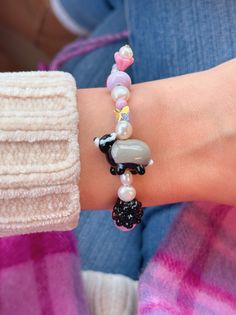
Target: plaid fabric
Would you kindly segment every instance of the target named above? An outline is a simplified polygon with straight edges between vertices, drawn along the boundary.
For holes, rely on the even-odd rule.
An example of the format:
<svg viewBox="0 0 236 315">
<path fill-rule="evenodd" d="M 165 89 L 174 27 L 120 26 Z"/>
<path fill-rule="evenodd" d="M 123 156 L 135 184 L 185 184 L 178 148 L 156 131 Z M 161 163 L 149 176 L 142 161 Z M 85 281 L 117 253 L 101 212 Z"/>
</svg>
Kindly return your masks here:
<svg viewBox="0 0 236 315">
<path fill-rule="evenodd" d="M 175 223 L 170 233 L 147 267 L 140 280 L 139 287 L 139 315 L 236 315 L 236 208 L 228 206 L 205 203 L 192 203 L 185 206 Z M 4 238 L 0 238 L 0 315 L 88 315 L 79 269 L 79 263 L 76 248 L 76 241 L 71 232 L 50 232 Z"/>
<path fill-rule="evenodd" d="M 139 293 L 139 314 L 158 315 L 231 315 L 236 314 L 236 207 L 234 207 L 198 202 L 186 205 L 160 250 L 158 250 L 140 280 Z"/>
<path fill-rule="evenodd" d="M 79 263 L 76 248 L 76 241 L 71 232 L 66 232 L 56 233 L 53 232 L 49 233 L 42 233 L 12 237 L 0 238 L 0 315 L 7 315 L 87 315 L 88 313 L 85 303 L 79 271 Z"/>
</svg>

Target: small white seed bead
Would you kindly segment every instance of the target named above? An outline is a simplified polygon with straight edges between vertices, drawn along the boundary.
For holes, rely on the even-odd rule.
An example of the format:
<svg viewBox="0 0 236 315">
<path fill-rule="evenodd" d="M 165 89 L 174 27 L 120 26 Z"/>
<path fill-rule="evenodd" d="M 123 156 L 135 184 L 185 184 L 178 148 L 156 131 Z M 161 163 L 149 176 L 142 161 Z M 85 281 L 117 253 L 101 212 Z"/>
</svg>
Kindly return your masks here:
<svg viewBox="0 0 236 315">
<path fill-rule="evenodd" d="M 134 187 L 132 186 L 125 186 L 123 185 L 119 187 L 118 192 L 118 197 L 122 200 L 126 202 L 130 201 L 134 199 L 136 195 L 136 191 Z"/>
<path fill-rule="evenodd" d="M 119 71 L 116 64 L 113 64 L 112 68 L 111 73 Z"/>
<path fill-rule="evenodd" d="M 129 99 L 130 95 L 130 93 L 127 87 L 118 85 L 119 86 L 116 86 L 112 89 L 111 96 L 114 101 L 116 101 L 121 98 L 126 100 L 127 101 Z"/>
<path fill-rule="evenodd" d="M 131 172 L 126 170 L 124 174 L 120 175 L 120 178 L 122 185 L 126 186 L 130 186 L 133 182 L 133 177 Z"/>
<path fill-rule="evenodd" d="M 133 129 L 131 124 L 129 123 L 131 122 L 126 121 L 122 120 L 124 121 L 118 121 L 115 131 L 118 139 L 123 140 L 130 138 L 132 134 Z"/>
<path fill-rule="evenodd" d="M 133 52 L 129 45 L 124 45 L 126 46 L 122 46 L 119 51 L 120 56 L 124 58 L 128 58 L 129 59 L 133 57 Z"/>
<path fill-rule="evenodd" d="M 94 144 L 97 145 L 95 146 L 99 148 L 99 138 L 97 137 L 95 138 L 94 139 Z"/>
</svg>

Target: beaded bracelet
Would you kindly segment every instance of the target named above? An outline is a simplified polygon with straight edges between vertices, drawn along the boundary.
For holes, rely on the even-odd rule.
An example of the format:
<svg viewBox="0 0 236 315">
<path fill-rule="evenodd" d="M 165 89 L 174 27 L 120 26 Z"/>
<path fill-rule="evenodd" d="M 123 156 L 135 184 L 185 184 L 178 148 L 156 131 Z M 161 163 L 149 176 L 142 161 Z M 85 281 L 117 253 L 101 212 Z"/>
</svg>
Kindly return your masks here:
<svg viewBox="0 0 236 315">
<path fill-rule="evenodd" d="M 127 44 L 114 54 L 115 63 L 107 80 L 107 87 L 111 92 L 111 96 L 115 103 L 115 108 L 114 112 L 117 121 L 116 130 L 99 138 L 95 136 L 94 141 L 95 145 L 105 154 L 106 158 L 110 165 L 110 171 L 112 175 L 120 175 L 121 185 L 118 190 L 118 197 L 113 209 L 112 218 L 119 229 L 126 231 L 133 229 L 136 225 L 140 223 L 143 213 L 142 203 L 136 199 L 136 189 L 132 186 L 133 178 L 132 174 L 138 174 L 143 175 L 145 172 L 145 167 L 154 163 L 151 159 L 151 152 L 149 146 L 141 140 L 135 139 L 129 139 L 132 134 L 132 126 L 129 121 L 129 107 L 127 103 L 130 96 L 131 77 L 125 71 L 134 61 L 132 49 Z"/>
</svg>

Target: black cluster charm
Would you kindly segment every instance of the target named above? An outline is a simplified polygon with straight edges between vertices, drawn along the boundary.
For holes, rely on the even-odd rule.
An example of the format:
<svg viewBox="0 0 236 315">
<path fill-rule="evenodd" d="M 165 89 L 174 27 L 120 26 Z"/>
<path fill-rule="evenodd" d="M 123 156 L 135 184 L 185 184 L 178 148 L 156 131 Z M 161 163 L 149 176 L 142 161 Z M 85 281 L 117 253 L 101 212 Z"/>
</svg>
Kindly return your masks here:
<svg viewBox="0 0 236 315">
<path fill-rule="evenodd" d="M 135 225 L 140 223 L 143 215 L 143 212 L 142 203 L 136 199 L 134 199 L 131 201 L 127 202 L 123 201 L 119 198 L 118 198 L 115 205 L 114 205 L 112 214 L 112 218 L 115 222 L 118 227 L 123 227 L 127 229 L 132 229 Z"/>
</svg>

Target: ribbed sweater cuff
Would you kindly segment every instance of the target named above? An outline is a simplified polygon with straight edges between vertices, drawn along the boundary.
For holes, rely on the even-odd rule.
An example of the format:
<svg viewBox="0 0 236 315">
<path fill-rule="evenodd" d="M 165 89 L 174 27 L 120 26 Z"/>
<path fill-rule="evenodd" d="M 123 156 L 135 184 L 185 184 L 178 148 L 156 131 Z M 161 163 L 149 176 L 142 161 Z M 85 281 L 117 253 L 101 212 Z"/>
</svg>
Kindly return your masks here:
<svg viewBox="0 0 236 315">
<path fill-rule="evenodd" d="M 21 72 L 17 73 L 0 73 L 0 235 L 12 235 L 43 231 L 68 230 L 74 228 L 77 224 L 80 210 L 78 180 L 80 170 L 78 138 L 78 116 L 76 100 L 76 87 L 74 79 L 70 74 L 62 72 Z"/>
</svg>

